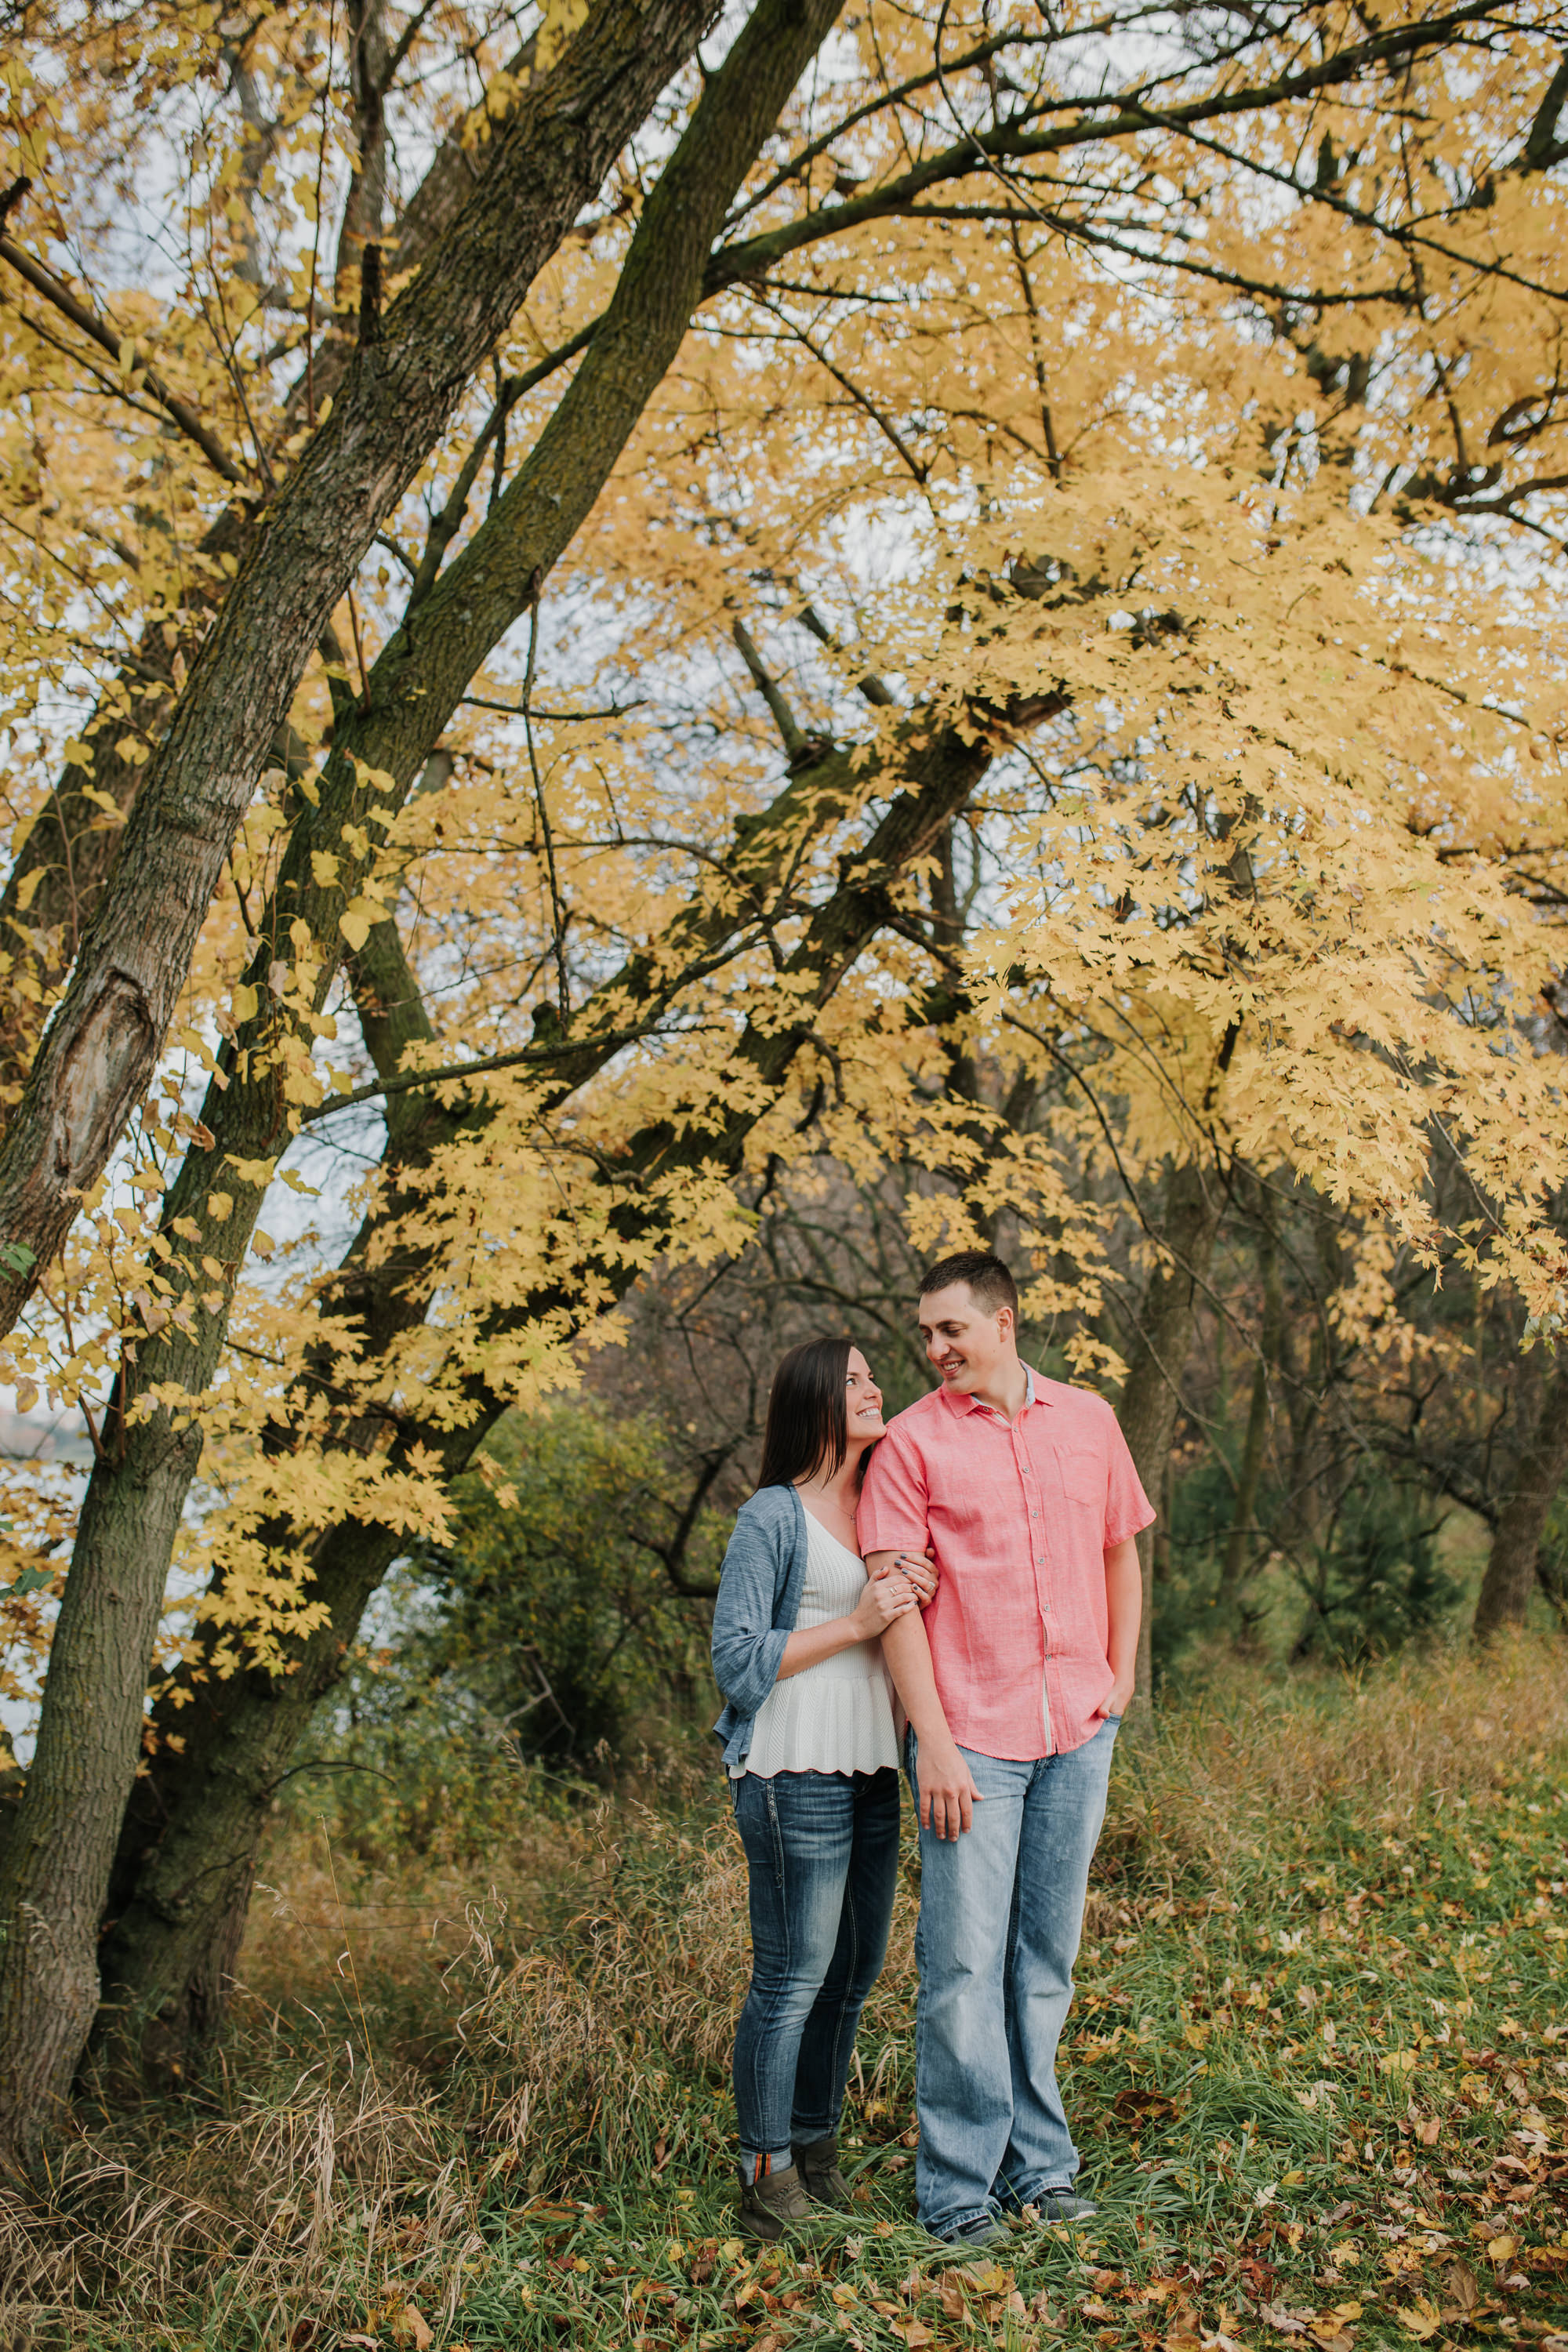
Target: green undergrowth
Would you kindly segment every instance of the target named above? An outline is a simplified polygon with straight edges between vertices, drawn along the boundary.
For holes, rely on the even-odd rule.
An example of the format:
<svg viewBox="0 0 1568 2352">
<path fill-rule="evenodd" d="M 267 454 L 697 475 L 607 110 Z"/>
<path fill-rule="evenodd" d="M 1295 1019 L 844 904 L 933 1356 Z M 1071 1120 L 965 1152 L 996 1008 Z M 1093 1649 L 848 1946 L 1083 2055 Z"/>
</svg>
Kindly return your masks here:
<svg viewBox="0 0 1568 2352">
<path fill-rule="evenodd" d="M 912 1838 L 889 1966 L 866 2014 L 844 2137 L 856 2202 L 813 2249 L 760 2257 L 734 2235 L 726 2058 L 744 1972 L 743 1867 L 707 1778 L 639 1797 L 538 1801 L 465 1897 L 453 1855 L 378 1871 L 304 1843 L 276 1853 L 245 1963 L 248 1990 L 206 2102 L 95 2120 L 62 2152 L 48 2210 L 16 2211 L 5 2340 L 166 2352 L 324 2352 L 347 2345 L 478 2352 L 580 2346 L 786 2348 L 1165 2347 L 1176 2352 L 1526 2343 L 1568 2352 L 1568 1737 L 1563 1652 L 1535 1647 L 1499 1662 L 1411 1664 L 1352 1684 L 1225 1689 L 1169 1719 L 1151 1747 L 1120 1755 L 1064 2053 L 1063 2086 L 1100 2217 L 1084 2230 L 1021 2227 L 998 2255 L 958 2263 L 913 2223 Z"/>
</svg>

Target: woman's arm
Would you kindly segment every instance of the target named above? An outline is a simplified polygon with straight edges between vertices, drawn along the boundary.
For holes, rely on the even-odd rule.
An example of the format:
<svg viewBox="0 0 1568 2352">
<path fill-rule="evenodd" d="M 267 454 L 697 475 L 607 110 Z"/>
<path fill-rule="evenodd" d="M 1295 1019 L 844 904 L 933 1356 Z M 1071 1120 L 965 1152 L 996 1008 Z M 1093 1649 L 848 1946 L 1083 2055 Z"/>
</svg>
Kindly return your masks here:
<svg viewBox="0 0 1568 2352">
<path fill-rule="evenodd" d="M 845 1649 L 879 1637 L 910 1609 L 925 1607 L 937 1590 L 938 1572 L 930 1555 L 899 1552 L 877 1556 L 883 1564 L 868 1575 L 868 1582 L 854 1613 L 788 1636 L 778 1675 L 780 1681 L 796 1675 Z"/>
<path fill-rule="evenodd" d="M 905 1576 L 886 1575 L 870 1578 L 852 1614 L 788 1635 L 778 1672 L 778 1681 L 787 1679 L 848 1648 L 882 1636 L 890 1626 L 910 1612 L 919 1612 L 921 1602 L 918 1591 Z"/>
<path fill-rule="evenodd" d="M 918 1608 L 901 1612 L 883 1637 L 883 1655 L 918 1742 L 917 1775 L 921 1823 L 940 1837 L 955 1839 L 972 1827 L 973 1804 L 984 1800 L 950 1731 L 936 1686 L 924 1623 Z M 897 1557 L 889 1553 L 873 1553 L 867 1560 L 874 1582 L 885 1573 L 882 1565 Z"/>
</svg>

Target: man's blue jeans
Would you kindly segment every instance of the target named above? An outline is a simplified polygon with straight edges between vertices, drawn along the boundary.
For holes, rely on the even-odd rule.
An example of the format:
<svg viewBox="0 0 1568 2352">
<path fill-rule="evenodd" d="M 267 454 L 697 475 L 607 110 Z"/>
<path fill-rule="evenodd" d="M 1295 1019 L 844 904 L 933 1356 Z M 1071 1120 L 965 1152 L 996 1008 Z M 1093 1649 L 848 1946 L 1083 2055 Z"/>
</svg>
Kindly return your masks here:
<svg viewBox="0 0 1568 2352">
<path fill-rule="evenodd" d="M 749 1864 L 753 1975 L 736 2030 L 734 2090 L 741 2144 L 758 2152 L 808 2143 L 837 2131 L 859 2012 L 884 1961 L 896 1884 L 900 1801 L 898 1772 L 890 1767 L 870 1773 L 782 1772 L 769 1779 L 748 1774 L 733 1783 L 735 1817 Z"/>
<path fill-rule="evenodd" d="M 1015 2210 L 1073 2181 L 1079 2162 L 1058 2089 L 1054 2059 L 1070 2000 L 1089 1868 L 1105 1811 L 1109 1769 L 1119 1718 L 1107 1718 L 1097 1734 L 1075 1750 L 1033 1761 L 1013 1761 L 961 1749 L 984 1801 L 973 1807 L 972 1829 L 952 1842 L 921 1832 L 921 1897 L 918 1932 L 917 2099 L 920 2131 L 916 2184 L 919 2216 L 930 2231 L 946 2237 L 998 2209 Z M 919 1801 L 917 1741 L 910 1733 L 906 1751 L 911 1786 Z"/>
</svg>

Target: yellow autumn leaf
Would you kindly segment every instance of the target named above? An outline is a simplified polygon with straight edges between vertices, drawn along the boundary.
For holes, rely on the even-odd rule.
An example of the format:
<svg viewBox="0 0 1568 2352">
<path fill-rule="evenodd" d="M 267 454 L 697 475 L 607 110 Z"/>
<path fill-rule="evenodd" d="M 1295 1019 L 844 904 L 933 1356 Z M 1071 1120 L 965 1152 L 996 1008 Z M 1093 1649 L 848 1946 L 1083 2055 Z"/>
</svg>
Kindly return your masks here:
<svg viewBox="0 0 1568 2352">
<path fill-rule="evenodd" d="M 542 20 L 537 37 L 537 69 L 545 73 L 554 64 L 575 33 L 587 19 L 590 0 L 545 0 Z"/>
</svg>

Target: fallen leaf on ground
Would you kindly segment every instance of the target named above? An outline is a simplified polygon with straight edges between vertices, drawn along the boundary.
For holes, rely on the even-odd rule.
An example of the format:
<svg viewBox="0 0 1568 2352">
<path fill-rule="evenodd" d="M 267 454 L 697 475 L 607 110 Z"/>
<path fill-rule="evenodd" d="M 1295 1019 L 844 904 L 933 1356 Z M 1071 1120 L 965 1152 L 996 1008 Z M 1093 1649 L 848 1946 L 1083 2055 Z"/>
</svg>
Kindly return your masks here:
<svg viewBox="0 0 1568 2352">
<path fill-rule="evenodd" d="M 1479 2300 L 1479 2284 L 1472 2271 L 1463 2263 L 1456 2261 L 1448 2266 L 1446 2274 L 1447 2288 L 1462 2315 L 1473 2311 Z"/>
<path fill-rule="evenodd" d="M 977 2263 L 963 2266 L 960 2275 L 971 2283 L 984 2294 L 1003 2294 L 1010 2291 L 1014 2284 L 1013 2273 L 995 2263 L 986 2264 Z"/>
<path fill-rule="evenodd" d="M 1288 2310 L 1282 2304 L 1259 2303 L 1258 2316 L 1278 2333 L 1290 2336 L 1306 2336 L 1309 2332 L 1309 2322 Z"/>
</svg>

